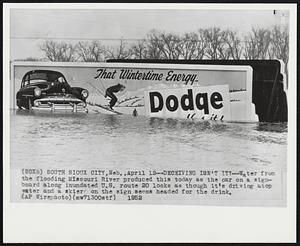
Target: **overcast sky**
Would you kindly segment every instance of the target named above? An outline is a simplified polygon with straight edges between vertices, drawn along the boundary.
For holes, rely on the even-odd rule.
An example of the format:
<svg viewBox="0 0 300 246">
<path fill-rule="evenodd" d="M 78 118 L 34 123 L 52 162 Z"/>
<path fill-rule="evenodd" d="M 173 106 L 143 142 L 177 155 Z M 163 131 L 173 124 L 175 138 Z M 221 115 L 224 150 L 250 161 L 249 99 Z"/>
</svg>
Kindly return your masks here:
<svg viewBox="0 0 300 246">
<path fill-rule="evenodd" d="M 196 30 L 203 27 L 217 27 L 234 29 L 242 33 L 250 31 L 252 26 L 259 27 L 269 27 L 279 22 L 278 16 L 273 14 L 273 10 L 205 10 L 195 9 L 187 10 L 179 9 L 161 10 L 157 9 L 147 10 L 92 10 L 40 9 L 12 9 L 10 18 L 11 22 L 11 59 L 22 59 L 28 57 L 35 57 L 40 58 L 42 55 L 38 47 L 45 38 L 58 38 L 70 42 L 75 42 L 79 39 L 143 39 L 151 29 L 169 32 L 182 33 Z"/>
</svg>

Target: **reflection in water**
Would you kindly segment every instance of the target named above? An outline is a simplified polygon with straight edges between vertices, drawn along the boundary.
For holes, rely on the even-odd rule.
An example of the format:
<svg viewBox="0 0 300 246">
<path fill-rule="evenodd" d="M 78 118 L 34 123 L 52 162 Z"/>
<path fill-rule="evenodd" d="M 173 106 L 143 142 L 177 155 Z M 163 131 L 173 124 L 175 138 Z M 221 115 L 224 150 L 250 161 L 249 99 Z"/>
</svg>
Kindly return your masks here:
<svg viewBox="0 0 300 246">
<path fill-rule="evenodd" d="M 262 123 L 258 123 L 256 129 L 258 131 L 276 132 L 287 132 L 287 123 L 270 123 L 260 122 Z"/>
<path fill-rule="evenodd" d="M 58 118 L 62 117 L 67 118 L 83 118 L 87 116 L 88 114 L 83 112 L 73 113 L 75 112 L 67 111 L 61 111 L 59 110 L 52 112 L 48 110 L 43 110 L 39 111 L 33 110 L 13 110 L 13 114 L 17 115 L 32 116 L 42 117 L 53 118 Z"/>
<path fill-rule="evenodd" d="M 115 115 L 104 115 L 106 116 L 102 118 L 104 119 L 103 122 L 106 127 L 114 128 L 117 128 L 120 124 L 119 116 Z"/>
<path fill-rule="evenodd" d="M 12 111 L 11 120 L 11 167 L 36 166 L 75 168 L 85 167 L 98 168 L 115 168 L 122 167 L 135 169 L 142 168 L 172 169 L 179 168 L 212 168 L 216 167 L 227 168 L 231 167 L 263 168 L 268 167 L 281 168 L 286 166 L 287 124 L 272 124 L 268 123 L 248 124 L 229 123 L 221 122 L 150 118 L 142 116 L 136 117 L 129 115 L 82 114 L 44 113 L 29 112 L 24 110 Z"/>
</svg>

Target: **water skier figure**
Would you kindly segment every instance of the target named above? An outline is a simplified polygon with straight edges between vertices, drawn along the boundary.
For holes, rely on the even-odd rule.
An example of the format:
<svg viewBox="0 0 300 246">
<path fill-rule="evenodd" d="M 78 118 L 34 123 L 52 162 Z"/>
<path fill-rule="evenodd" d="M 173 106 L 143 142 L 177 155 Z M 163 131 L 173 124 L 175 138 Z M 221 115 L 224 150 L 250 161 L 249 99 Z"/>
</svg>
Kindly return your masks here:
<svg viewBox="0 0 300 246">
<path fill-rule="evenodd" d="M 125 89 L 125 86 L 121 84 L 117 83 L 119 84 L 112 86 L 108 88 L 107 89 L 105 95 L 105 99 L 107 96 L 111 98 L 109 105 L 110 109 L 114 110 L 113 109 L 113 108 L 116 103 L 118 99 L 117 98 L 114 94 L 115 93 L 122 91 Z"/>
</svg>

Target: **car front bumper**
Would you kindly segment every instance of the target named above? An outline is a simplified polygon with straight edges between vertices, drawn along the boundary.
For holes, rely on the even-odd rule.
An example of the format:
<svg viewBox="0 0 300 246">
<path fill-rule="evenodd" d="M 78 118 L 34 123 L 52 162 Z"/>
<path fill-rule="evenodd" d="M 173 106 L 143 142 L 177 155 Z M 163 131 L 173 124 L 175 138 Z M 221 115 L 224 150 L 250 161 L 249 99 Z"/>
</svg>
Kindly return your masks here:
<svg viewBox="0 0 300 246">
<path fill-rule="evenodd" d="M 87 112 L 86 103 L 81 100 L 77 98 L 63 97 L 47 97 L 45 98 L 37 99 L 35 100 L 33 106 L 32 104 L 32 109 L 47 109 L 52 111 L 59 110 L 70 110 L 74 112 L 83 111 Z"/>
</svg>

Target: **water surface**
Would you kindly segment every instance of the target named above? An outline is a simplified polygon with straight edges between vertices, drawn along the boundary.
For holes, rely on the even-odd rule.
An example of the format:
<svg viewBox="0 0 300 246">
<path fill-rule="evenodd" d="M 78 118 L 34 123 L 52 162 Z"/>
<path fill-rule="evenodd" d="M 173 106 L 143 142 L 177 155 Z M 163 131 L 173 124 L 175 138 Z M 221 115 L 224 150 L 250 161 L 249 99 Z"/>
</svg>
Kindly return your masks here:
<svg viewBox="0 0 300 246">
<path fill-rule="evenodd" d="M 150 118 L 143 116 L 134 117 L 129 115 L 82 114 L 42 113 L 12 110 L 11 115 L 11 167 L 16 169 L 25 167 L 90 168 L 115 168 L 138 169 L 181 169 L 185 168 L 202 169 L 220 168 L 229 169 L 273 169 L 286 170 L 287 148 L 287 125 L 266 123 L 248 124 L 212 122 L 197 122 L 185 120 Z"/>
</svg>

